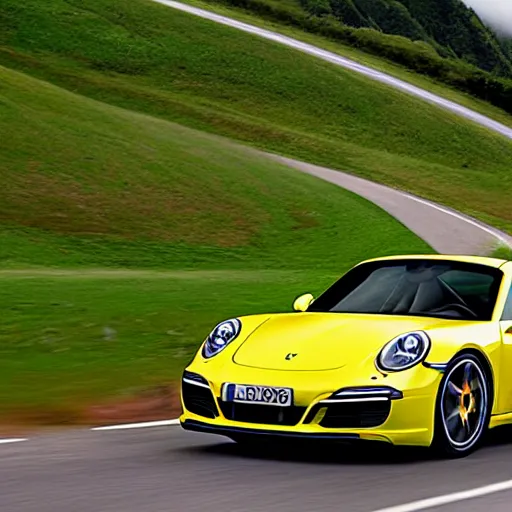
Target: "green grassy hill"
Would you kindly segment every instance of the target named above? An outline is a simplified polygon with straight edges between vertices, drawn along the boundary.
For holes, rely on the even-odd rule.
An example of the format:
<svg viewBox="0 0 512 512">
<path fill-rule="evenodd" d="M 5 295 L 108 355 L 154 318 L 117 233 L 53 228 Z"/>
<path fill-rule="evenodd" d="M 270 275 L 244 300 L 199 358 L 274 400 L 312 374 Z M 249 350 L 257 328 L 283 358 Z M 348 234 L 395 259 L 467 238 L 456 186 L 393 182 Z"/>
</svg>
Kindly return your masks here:
<svg viewBox="0 0 512 512">
<path fill-rule="evenodd" d="M 42 422 L 79 421 L 82 406 L 114 396 L 124 396 L 173 381 L 211 327 L 225 317 L 267 311 L 288 311 L 295 296 L 308 290 L 318 293 L 348 267 L 367 256 L 405 252 L 431 252 L 430 248 L 379 208 L 337 187 L 259 157 L 227 141 L 164 121 L 96 102 L 0 66 L 0 199 L 0 414 L 4 419 Z"/>
<path fill-rule="evenodd" d="M 224 140 L 157 119 L 113 107 L 79 96 L 5 68 L 0 68 L 0 132 L 0 178 L 4 184 L 1 192 L 0 211 L 1 230 L 0 261 L 3 267 L 17 267 L 21 265 L 98 266 L 178 268 L 254 267 L 337 269 L 340 264 L 339 247 L 343 240 L 350 239 L 351 243 L 344 246 L 343 262 L 353 263 L 364 253 L 391 253 L 406 249 L 413 236 L 379 209 L 355 195 L 257 156 Z M 374 228 L 380 236 L 370 236 Z"/>
<path fill-rule="evenodd" d="M 183 0 L 187 3 L 217 9 L 226 6 L 249 13 L 266 22 L 277 23 L 278 30 L 298 29 L 300 40 L 305 33 L 318 35 L 330 41 L 356 49 L 356 54 L 362 52 L 427 77 L 431 80 L 490 103 L 512 114 L 512 85 L 510 52 L 507 43 L 497 39 L 496 35 L 488 28 L 484 26 L 479 18 L 459 0 L 235 0 Z"/>
<path fill-rule="evenodd" d="M 438 200 L 506 229 L 512 228 L 512 210 L 503 204 L 502 192 L 509 175 L 512 147 L 509 141 L 450 114 L 362 77 L 264 40 L 144 0 L 122 1 L 89 0 L 86 10 L 78 0 L 29 0 L 21 4 L 7 1 L 0 6 L 12 29 L 1 33 L 0 61 L 85 95 L 131 109 L 159 116 L 193 127 L 227 136 L 263 148 L 352 172 Z"/>
</svg>

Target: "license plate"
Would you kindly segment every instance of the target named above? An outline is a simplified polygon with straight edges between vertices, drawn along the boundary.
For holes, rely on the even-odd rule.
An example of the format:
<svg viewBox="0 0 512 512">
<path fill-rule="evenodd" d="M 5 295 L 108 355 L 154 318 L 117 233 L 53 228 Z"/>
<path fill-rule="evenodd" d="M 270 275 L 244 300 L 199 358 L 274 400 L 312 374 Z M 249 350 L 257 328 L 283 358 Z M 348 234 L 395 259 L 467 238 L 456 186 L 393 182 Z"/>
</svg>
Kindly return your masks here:
<svg viewBox="0 0 512 512">
<path fill-rule="evenodd" d="M 291 406 L 293 402 L 293 390 L 289 388 L 282 388 L 253 385 L 225 384 L 223 391 L 223 400 L 229 402 L 261 404 L 285 407 Z"/>
</svg>

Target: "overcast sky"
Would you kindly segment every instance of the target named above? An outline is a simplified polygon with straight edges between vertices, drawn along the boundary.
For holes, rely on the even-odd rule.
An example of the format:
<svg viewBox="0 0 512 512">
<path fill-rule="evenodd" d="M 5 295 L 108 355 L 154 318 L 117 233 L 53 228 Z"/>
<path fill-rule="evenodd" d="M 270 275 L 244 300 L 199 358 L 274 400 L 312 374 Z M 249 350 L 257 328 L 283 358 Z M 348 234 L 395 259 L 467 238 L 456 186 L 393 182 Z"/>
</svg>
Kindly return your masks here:
<svg viewBox="0 0 512 512">
<path fill-rule="evenodd" d="M 474 9 L 482 19 L 499 31 L 504 32 L 512 36 L 512 0 L 463 0 L 466 4 Z"/>
</svg>

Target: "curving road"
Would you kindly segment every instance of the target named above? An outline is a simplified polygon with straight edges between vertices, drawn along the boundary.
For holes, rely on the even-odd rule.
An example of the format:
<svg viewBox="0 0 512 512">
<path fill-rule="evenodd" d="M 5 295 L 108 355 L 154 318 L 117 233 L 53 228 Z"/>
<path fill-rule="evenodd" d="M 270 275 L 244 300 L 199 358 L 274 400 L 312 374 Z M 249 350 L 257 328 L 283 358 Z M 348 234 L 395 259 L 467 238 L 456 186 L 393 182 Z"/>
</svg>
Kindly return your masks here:
<svg viewBox="0 0 512 512">
<path fill-rule="evenodd" d="M 283 164 L 337 185 L 363 197 L 379 206 L 398 220 L 410 230 L 424 240 L 436 251 L 442 254 L 466 254 L 488 256 L 495 247 L 500 245 L 512 247 L 512 237 L 505 233 L 493 227 L 451 209 L 401 191 L 342 172 L 275 155 L 265 155 Z"/>
<path fill-rule="evenodd" d="M 449 100 L 404 81 L 341 56 L 337 54 L 269 30 L 264 29 L 224 16 L 180 2 L 172 0 L 152 0 L 158 3 L 246 32 L 287 46 L 316 57 L 336 65 L 364 75 L 375 80 L 431 103 L 503 135 L 512 140 L 512 128 Z"/>
<path fill-rule="evenodd" d="M 489 255 L 498 245 L 512 246 L 512 237 L 473 218 L 427 200 L 345 173 L 274 155 L 257 152 L 289 166 L 335 184 L 353 192 L 373 202 L 389 213 L 426 242 L 439 253 L 456 254 Z M 361 74 L 429 102 L 512 139 L 512 129 L 487 117 L 439 96 L 391 76 L 325 50 L 280 34 L 235 20 L 212 12 L 172 0 L 152 0 L 161 4 L 282 44 Z"/>
<path fill-rule="evenodd" d="M 505 443 L 512 433 L 505 430 L 493 443 L 466 459 L 457 461 L 441 461 L 429 459 L 428 452 L 391 449 L 363 445 L 359 448 L 309 448 L 309 454 L 292 449 L 279 452 L 245 452 L 231 441 L 211 436 L 185 432 L 178 426 L 116 431 L 79 431 L 36 437 L 25 442 L 0 446 L 0 511 L 5 512 L 197 512 L 207 510 L 237 512 L 372 512 L 390 507 L 386 512 L 411 512 L 415 510 L 437 510 L 443 512 L 509 512 L 512 508 L 512 459 L 512 444 Z M 436 498 L 433 508 L 425 508 L 420 500 Z M 487 491 L 481 487 L 508 481 Z M 478 495 L 472 498 L 468 490 Z"/>
</svg>

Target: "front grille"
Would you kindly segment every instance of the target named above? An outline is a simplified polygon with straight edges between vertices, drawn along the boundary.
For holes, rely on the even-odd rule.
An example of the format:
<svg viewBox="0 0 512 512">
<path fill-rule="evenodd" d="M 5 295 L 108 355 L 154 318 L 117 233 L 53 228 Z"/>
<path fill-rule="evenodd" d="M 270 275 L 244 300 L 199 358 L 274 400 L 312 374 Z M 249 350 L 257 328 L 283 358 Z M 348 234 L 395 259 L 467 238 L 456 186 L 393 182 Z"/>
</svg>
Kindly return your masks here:
<svg viewBox="0 0 512 512">
<path fill-rule="evenodd" d="M 389 415 L 391 407 L 391 401 L 386 401 L 364 402 L 349 402 L 345 403 L 329 404 L 325 415 L 320 422 L 321 426 L 327 428 L 367 428 L 376 427 L 384 423 Z"/>
<path fill-rule="evenodd" d="M 247 404 L 231 402 L 220 402 L 220 407 L 223 414 L 227 419 L 247 423 L 273 425 L 293 426 L 298 424 L 306 410 L 306 407 L 290 406 L 292 407 L 281 407 L 261 404 Z"/>
<path fill-rule="evenodd" d="M 182 395 L 185 408 L 190 412 L 205 417 L 213 419 L 219 415 L 217 407 L 212 393 L 210 389 L 185 382 L 182 382 Z"/>
<path fill-rule="evenodd" d="M 391 405 L 391 400 L 373 402 L 369 401 L 361 402 L 343 402 L 327 404 L 317 404 L 311 409 L 304 423 L 310 423 L 314 418 L 320 409 L 326 408 L 325 414 L 319 423 L 323 428 L 369 428 L 376 427 L 383 424 L 389 416 Z"/>
</svg>

